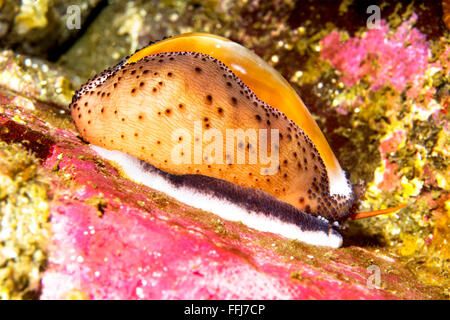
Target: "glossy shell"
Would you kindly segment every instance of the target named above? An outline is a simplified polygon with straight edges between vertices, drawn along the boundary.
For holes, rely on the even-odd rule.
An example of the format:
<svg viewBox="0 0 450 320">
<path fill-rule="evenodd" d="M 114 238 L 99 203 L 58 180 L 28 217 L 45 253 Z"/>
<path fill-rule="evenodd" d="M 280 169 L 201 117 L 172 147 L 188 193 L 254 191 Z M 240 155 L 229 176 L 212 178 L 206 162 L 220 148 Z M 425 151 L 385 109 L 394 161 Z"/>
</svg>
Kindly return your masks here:
<svg viewBox="0 0 450 320">
<path fill-rule="evenodd" d="M 243 187 L 261 190 L 310 214 L 323 217 L 330 221 L 341 220 L 348 216 L 355 199 L 351 186 L 322 133 L 293 88 L 271 67 L 258 57 L 240 45 L 220 37 L 202 34 L 188 34 L 161 41 L 139 51 L 116 66 L 102 73 L 84 85 L 76 94 L 70 107 L 72 115 L 81 134 L 88 141 L 108 149 L 119 150 L 146 161 L 158 168 L 172 174 L 198 174 L 224 180 Z M 203 163 L 173 163 L 170 155 L 175 149 L 183 156 L 186 150 L 178 147 L 192 137 L 189 145 L 202 138 L 195 133 L 195 120 L 200 120 L 200 126 L 205 132 L 214 128 L 224 133 L 227 129 L 279 129 L 279 171 L 274 175 L 267 176 L 263 171 L 265 167 L 261 164 L 239 165 L 232 162 L 211 163 L 205 158 Z M 175 141 L 172 133 L 181 127 L 192 131 L 188 137 L 181 135 Z M 247 160 L 255 147 L 250 144 L 242 143 L 239 148 L 244 148 Z M 208 145 L 203 141 L 203 149 Z"/>
<path fill-rule="evenodd" d="M 169 38 L 150 45 L 140 50 L 127 59 L 126 63 L 136 62 L 148 55 L 167 52 L 175 52 L 186 51 L 202 53 L 213 57 L 225 64 L 244 83 L 253 91 L 258 98 L 282 112 L 303 130 L 313 142 L 320 154 L 326 167 L 330 182 L 331 194 L 339 194 L 347 197 L 351 193 L 345 174 L 322 132 L 299 96 L 289 83 L 272 67 L 254 53 L 241 45 L 228 39 L 219 36 L 202 33 L 188 33 Z"/>
</svg>

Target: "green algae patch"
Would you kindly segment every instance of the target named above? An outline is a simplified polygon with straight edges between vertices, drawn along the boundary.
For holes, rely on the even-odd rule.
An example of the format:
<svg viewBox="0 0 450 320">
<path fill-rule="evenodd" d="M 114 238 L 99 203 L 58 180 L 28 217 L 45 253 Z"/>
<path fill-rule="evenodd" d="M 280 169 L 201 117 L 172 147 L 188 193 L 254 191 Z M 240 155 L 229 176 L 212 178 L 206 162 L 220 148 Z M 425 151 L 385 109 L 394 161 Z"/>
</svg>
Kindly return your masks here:
<svg viewBox="0 0 450 320">
<path fill-rule="evenodd" d="M 330 248 L 326 247 L 309 245 L 294 239 L 289 239 L 274 237 L 269 235 L 265 237 L 259 237 L 256 241 L 257 244 L 265 248 L 270 248 L 285 258 L 286 261 L 296 261 L 305 262 L 319 270 L 322 270 L 322 266 L 328 264 L 333 257 L 333 255 Z"/>
<path fill-rule="evenodd" d="M 98 216 L 101 218 L 103 215 L 105 211 L 105 210 L 108 206 L 108 200 L 104 198 L 104 196 L 101 192 L 99 195 L 95 196 L 92 197 L 84 201 L 88 204 L 89 204 L 97 209 L 98 213 Z"/>
<path fill-rule="evenodd" d="M 0 217 L 1 221 L 0 238 L 0 299 L 32 299 L 38 297 L 40 289 L 40 281 L 41 275 L 46 265 L 47 253 L 47 243 L 50 237 L 49 208 L 47 194 L 48 190 L 48 184 L 40 171 L 38 159 L 19 144 L 10 144 L 0 141 Z"/>
</svg>

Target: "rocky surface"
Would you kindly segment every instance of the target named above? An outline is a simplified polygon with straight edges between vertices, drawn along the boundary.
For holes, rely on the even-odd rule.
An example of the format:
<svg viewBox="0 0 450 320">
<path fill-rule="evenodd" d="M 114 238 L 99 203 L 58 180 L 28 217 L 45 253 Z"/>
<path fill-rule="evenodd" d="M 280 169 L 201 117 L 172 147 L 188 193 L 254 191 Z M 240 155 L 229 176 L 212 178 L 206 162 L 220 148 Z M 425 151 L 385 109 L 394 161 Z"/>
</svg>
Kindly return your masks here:
<svg viewBox="0 0 450 320">
<path fill-rule="evenodd" d="M 101 5 L 101 0 L 26 0 L 22 1 L 16 0 L 2 0 L 0 3 L 0 46 L 12 48 L 17 52 L 40 57 L 52 60 L 56 60 L 66 47 L 70 46 L 70 42 L 80 34 L 86 21 L 95 9 L 100 9 Z M 103 6 L 107 3 L 104 0 Z"/>
<path fill-rule="evenodd" d="M 258 232 L 238 223 L 225 221 L 212 214 L 191 208 L 149 188 L 136 184 L 121 177 L 113 166 L 100 158 L 80 139 L 70 122 L 60 122 L 67 115 L 61 115 L 50 107 L 35 101 L 26 109 L 14 103 L 15 95 L 1 91 L 0 139 L 8 143 L 21 142 L 26 149 L 34 151 L 43 169 L 39 174 L 48 183 L 48 194 L 42 214 L 49 216 L 49 226 L 43 228 L 50 235 L 47 242 L 42 242 L 39 251 L 45 250 L 47 265 L 39 271 L 42 281 L 38 296 L 43 299 L 75 298 L 94 299 L 329 299 L 431 299 L 440 297 L 437 289 L 420 284 L 415 278 L 396 258 L 377 249 L 352 246 L 336 249 L 311 246 L 283 238 L 274 234 Z M 16 296 L 18 291 L 4 289 L 4 295 Z M 43 120 L 38 114 L 51 114 L 55 116 Z M 7 202 L 11 200 L 8 195 L 0 201 Z M 19 204 L 14 210 L 22 210 Z"/>
</svg>

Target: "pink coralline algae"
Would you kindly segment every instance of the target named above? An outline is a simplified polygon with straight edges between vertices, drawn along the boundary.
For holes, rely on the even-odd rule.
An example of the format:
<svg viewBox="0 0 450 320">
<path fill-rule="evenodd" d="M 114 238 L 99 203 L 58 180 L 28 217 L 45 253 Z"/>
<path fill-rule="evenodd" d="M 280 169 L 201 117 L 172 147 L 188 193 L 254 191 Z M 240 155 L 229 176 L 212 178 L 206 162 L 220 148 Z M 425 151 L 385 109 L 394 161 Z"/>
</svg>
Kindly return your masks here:
<svg viewBox="0 0 450 320">
<path fill-rule="evenodd" d="M 401 144 L 406 138 L 406 130 L 395 130 L 390 134 L 381 139 L 379 149 L 383 163 L 384 169 L 383 178 L 377 186 L 379 188 L 386 191 L 392 191 L 400 188 L 400 182 L 401 180 L 397 173 L 398 167 L 396 163 L 391 161 L 388 156 L 391 153 L 395 153 Z"/>
<path fill-rule="evenodd" d="M 392 153 L 396 152 L 400 144 L 404 141 L 406 137 L 406 133 L 405 130 L 397 130 L 395 131 L 394 131 L 388 136 L 381 140 L 380 141 L 380 152 L 383 156 L 386 153 Z"/>
<path fill-rule="evenodd" d="M 417 19 L 417 15 L 413 14 L 409 20 L 402 23 L 393 34 L 385 21 L 381 21 L 379 28 L 370 29 L 360 37 L 354 37 L 345 41 L 341 41 L 341 35 L 338 31 L 334 31 L 321 40 L 321 58 L 330 62 L 332 66 L 342 73 L 341 80 L 346 86 L 351 86 L 364 79 L 369 81 L 370 89 L 376 91 L 387 85 L 400 92 L 410 86 L 407 93 L 410 98 L 415 98 L 419 93 L 424 81 L 425 73 L 429 65 L 428 60 L 431 54 L 428 44 L 424 35 L 411 26 Z"/>
</svg>

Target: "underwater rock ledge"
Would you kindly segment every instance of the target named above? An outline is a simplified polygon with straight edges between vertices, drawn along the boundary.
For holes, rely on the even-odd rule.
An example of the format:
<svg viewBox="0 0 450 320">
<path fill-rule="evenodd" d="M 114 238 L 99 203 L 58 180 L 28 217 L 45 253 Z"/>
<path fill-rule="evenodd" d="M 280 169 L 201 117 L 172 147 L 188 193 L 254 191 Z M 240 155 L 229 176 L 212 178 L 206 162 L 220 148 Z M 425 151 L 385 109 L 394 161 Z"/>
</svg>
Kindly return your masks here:
<svg viewBox="0 0 450 320">
<path fill-rule="evenodd" d="M 79 138 L 67 115 L 30 98 L 26 108 L 17 104 L 21 97 L 3 90 L 0 93 L 0 139 L 8 144 L 19 143 L 39 159 L 40 175 L 50 186 L 43 200 L 47 206 L 49 237 L 38 250 L 45 252 L 47 264 L 39 269 L 40 287 L 35 294 L 42 299 L 311 299 L 437 299 L 442 298 L 437 288 L 423 285 L 394 257 L 377 248 L 367 248 L 355 246 L 334 249 L 312 246 L 289 240 L 274 234 L 255 231 L 242 224 L 223 220 L 212 214 L 186 206 L 158 192 L 124 179 L 113 166 L 99 157 Z M 0 281 L 2 297 L 20 296 L 20 291 L 28 288 L 11 287 Z M 380 268 L 380 288 L 372 287 L 373 273 L 371 266 Z M 0 213 L 8 205 L 12 195 L 8 194 L 0 200 Z M 1 275 L 12 262 L 10 257 L 0 268 Z M 18 214 L 22 208 L 16 207 L 11 210 Z"/>
</svg>

